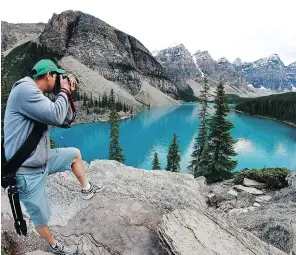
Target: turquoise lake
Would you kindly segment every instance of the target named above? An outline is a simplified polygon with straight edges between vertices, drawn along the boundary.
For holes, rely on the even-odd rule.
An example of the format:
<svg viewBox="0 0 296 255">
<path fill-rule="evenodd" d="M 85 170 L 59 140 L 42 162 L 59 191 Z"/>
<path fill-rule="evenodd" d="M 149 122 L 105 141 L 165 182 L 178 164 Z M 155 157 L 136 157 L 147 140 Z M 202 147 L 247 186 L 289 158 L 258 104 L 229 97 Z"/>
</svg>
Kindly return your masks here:
<svg viewBox="0 0 296 255">
<path fill-rule="evenodd" d="M 124 154 L 126 159 L 125 164 L 127 165 L 145 169 L 151 169 L 152 162 L 154 153 L 157 152 L 163 169 L 166 167 L 166 159 L 168 148 L 174 132 L 177 134 L 180 146 L 181 164 L 181 171 L 185 172 L 191 157 L 194 141 L 195 134 L 200 122 L 197 114 L 199 108 L 199 104 L 187 104 L 179 106 L 175 106 L 154 108 L 149 111 L 143 112 L 131 119 L 120 121 L 120 144 L 124 150 Z M 253 117 L 231 111 L 228 118 L 235 126 L 231 131 L 233 136 L 237 141 L 234 148 L 239 155 L 235 157 L 238 161 L 237 171 L 246 168 L 281 167 L 286 167 L 296 171 L 296 127 L 291 126 L 281 122 L 261 118 Z M 84 160 L 89 162 L 95 159 L 108 159 L 109 143 L 109 123 L 97 123 L 74 125 L 71 129 L 51 128 L 51 136 L 54 140 L 57 147 L 75 147 L 80 149 Z"/>
</svg>

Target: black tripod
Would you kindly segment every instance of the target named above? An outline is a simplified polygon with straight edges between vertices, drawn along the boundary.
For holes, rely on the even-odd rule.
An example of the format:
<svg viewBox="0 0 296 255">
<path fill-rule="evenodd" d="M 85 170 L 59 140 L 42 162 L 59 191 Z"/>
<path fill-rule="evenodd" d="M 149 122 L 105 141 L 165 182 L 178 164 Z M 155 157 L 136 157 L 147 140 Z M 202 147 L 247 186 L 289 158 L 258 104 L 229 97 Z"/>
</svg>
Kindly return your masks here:
<svg viewBox="0 0 296 255">
<path fill-rule="evenodd" d="M 18 191 L 17 190 L 15 177 L 13 183 L 13 184 L 10 185 L 8 189 L 8 195 L 12 211 L 15 223 L 15 227 L 16 231 L 19 235 L 23 235 L 26 236 L 27 234 L 27 230 L 26 221 L 24 220 L 20 204 L 19 195 Z"/>
</svg>

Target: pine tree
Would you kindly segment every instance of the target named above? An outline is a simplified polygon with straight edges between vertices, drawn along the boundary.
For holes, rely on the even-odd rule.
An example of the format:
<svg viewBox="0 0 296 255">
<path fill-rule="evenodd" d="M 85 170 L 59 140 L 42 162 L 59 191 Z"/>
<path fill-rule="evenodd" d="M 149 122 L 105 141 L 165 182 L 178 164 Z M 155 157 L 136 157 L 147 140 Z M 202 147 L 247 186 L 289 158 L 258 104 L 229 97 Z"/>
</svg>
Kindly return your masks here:
<svg viewBox="0 0 296 255">
<path fill-rule="evenodd" d="M 198 163 L 199 173 L 206 177 L 208 182 L 214 182 L 223 180 L 231 177 L 233 169 L 236 167 L 237 163 L 238 162 L 230 158 L 237 155 L 234 150 L 234 145 L 235 141 L 233 140 L 231 135 L 230 130 L 234 126 L 226 118 L 229 111 L 228 105 L 226 102 L 226 97 L 224 89 L 224 82 L 222 77 L 220 76 L 215 97 L 215 113 L 211 118 L 209 122 L 209 132 L 208 141 L 204 149 L 200 160 Z"/>
<path fill-rule="evenodd" d="M 109 108 L 113 107 L 113 106 L 115 103 L 115 96 L 114 91 L 115 90 L 111 89 L 108 101 Z"/>
<path fill-rule="evenodd" d="M 87 101 L 86 103 L 87 98 L 86 100 L 86 94 L 84 92 L 83 102 L 83 106 L 87 106 Z"/>
<path fill-rule="evenodd" d="M 166 170 L 169 171 L 175 172 L 179 172 L 180 168 L 180 164 L 181 158 L 179 154 L 179 145 L 177 140 L 177 136 L 174 132 L 174 136 L 169 147 L 169 149 L 167 157 L 167 163 Z"/>
<path fill-rule="evenodd" d="M 210 88 L 206 77 L 204 77 L 201 94 L 200 93 L 201 109 L 199 110 L 199 114 L 201 121 L 197 134 L 195 141 L 193 152 L 191 155 L 192 159 L 188 168 L 191 172 L 192 171 L 195 177 L 199 176 L 199 174 L 198 163 L 201 157 L 203 150 L 205 147 L 207 139 L 208 119 L 207 121 L 208 113 L 207 111 L 208 107 L 208 101 L 210 96 L 209 92 Z"/>
<path fill-rule="evenodd" d="M 88 107 L 91 108 L 94 106 L 92 94 L 91 92 L 91 97 L 89 102 Z"/>
<path fill-rule="evenodd" d="M 111 160 L 115 160 L 122 163 L 125 161 L 125 158 L 123 154 L 123 150 L 120 146 L 119 141 L 119 115 L 116 111 L 116 108 L 114 102 L 112 106 L 111 104 L 111 111 L 109 116 L 110 130 L 110 140 L 109 159 Z"/>
<path fill-rule="evenodd" d="M 102 97 L 102 107 L 106 108 L 108 103 L 108 98 L 106 93 L 105 91 Z"/>
<path fill-rule="evenodd" d="M 152 169 L 155 170 L 160 170 L 161 168 L 160 163 L 158 158 L 158 154 L 156 153 L 155 152 L 153 161 L 152 165 Z"/>
</svg>

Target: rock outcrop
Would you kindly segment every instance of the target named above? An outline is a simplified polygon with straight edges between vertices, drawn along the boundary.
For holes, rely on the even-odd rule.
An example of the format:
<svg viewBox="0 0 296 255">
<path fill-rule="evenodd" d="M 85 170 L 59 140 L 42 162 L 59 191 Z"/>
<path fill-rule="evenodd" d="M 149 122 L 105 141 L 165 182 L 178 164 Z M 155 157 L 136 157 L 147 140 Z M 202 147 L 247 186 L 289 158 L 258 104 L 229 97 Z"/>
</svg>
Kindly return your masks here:
<svg viewBox="0 0 296 255">
<path fill-rule="evenodd" d="M 201 254 L 214 255 L 218 254 L 233 255 L 243 255 L 260 254 L 264 255 L 269 254 L 284 254 L 284 253 L 265 243 L 248 232 L 242 229 L 238 229 L 228 222 L 220 218 L 211 215 L 204 211 L 189 210 L 183 209 L 185 210 L 176 210 L 167 215 L 164 215 L 158 231 L 161 239 L 168 249 L 169 253 L 167 254 L 183 254 L 190 255 Z"/>
<path fill-rule="evenodd" d="M 296 172 L 292 170 L 292 173 L 286 178 L 290 186 L 277 191 L 265 191 L 269 194 L 260 196 L 257 189 L 254 195 L 253 190 L 246 190 L 250 188 L 240 185 L 239 190 L 244 190 L 236 196 L 229 197 L 229 191 L 233 192 L 233 187 L 238 187 L 231 185 L 232 186 L 227 185 L 223 182 L 209 186 L 209 194 L 213 194 L 216 199 L 211 199 L 210 205 L 227 219 L 241 226 L 246 230 L 250 231 L 262 240 L 289 254 L 296 254 L 296 244 L 295 240 L 296 230 L 296 223 L 295 219 L 296 211 Z M 251 183 L 249 180 L 247 184 Z"/>
<path fill-rule="evenodd" d="M 261 188 L 266 188 L 266 184 L 259 182 L 246 178 L 244 178 L 243 183 L 244 186 L 256 188 L 263 189 Z"/>
<path fill-rule="evenodd" d="M 237 227 L 214 213 L 208 211 L 205 199 L 206 191 L 205 179 L 202 177 L 195 179 L 189 174 L 182 174 L 163 171 L 153 171 L 141 170 L 126 166 L 114 161 L 95 160 L 89 165 L 85 164 L 88 176 L 96 187 L 102 187 L 90 201 L 81 200 L 78 182 L 71 172 L 60 173 L 49 177 L 47 190 L 52 208 L 52 217 L 49 224 L 57 239 L 69 244 L 76 244 L 79 248 L 81 254 L 134 254 L 138 255 L 163 254 L 194 255 L 198 251 L 202 251 L 206 254 L 273 254 L 280 255 L 284 253 L 262 241 L 250 233 Z M 47 244 L 41 240 L 30 225 L 28 237 L 24 238 L 16 235 L 12 227 L 11 215 L 6 194 L 2 193 L 2 237 L 3 245 L 7 244 L 7 240 L 14 240 L 14 254 L 23 254 L 39 250 L 47 252 Z"/>
</svg>

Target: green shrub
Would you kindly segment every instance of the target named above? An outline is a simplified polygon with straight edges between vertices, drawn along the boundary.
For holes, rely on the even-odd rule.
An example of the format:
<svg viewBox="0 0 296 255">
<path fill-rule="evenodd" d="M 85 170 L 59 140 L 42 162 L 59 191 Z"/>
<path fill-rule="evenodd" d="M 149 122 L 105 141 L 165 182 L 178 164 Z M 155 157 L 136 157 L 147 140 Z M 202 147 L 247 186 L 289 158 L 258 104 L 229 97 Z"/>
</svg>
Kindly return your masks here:
<svg viewBox="0 0 296 255">
<path fill-rule="evenodd" d="M 286 168 L 264 168 L 262 169 L 258 169 L 244 170 L 240 172 L 235 173 L 234 183 L 237 184 L 243 184 L 243 182 L 244 178 L 248 178 L 259 182 L 265 183 L 267 188 L 270 189 L 280 189 L 288 186 L 288 182 L 286 180 L 287 175 L 291 172 L 291 171 Z"/>
<path fill-rule="evenodd" d="M 53 149 L 56 147 L 54 140 L 51 138 L 50 139 L 50 148 Z"/>
</svg>

